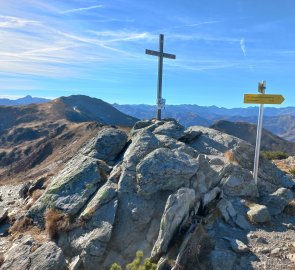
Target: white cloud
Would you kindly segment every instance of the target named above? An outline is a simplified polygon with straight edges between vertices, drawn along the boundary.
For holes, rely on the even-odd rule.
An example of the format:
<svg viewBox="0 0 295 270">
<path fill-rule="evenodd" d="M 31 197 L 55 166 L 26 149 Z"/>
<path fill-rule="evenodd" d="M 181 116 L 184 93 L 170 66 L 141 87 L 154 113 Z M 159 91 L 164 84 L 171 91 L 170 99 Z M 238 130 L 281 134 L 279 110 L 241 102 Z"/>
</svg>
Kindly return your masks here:
<svg viewBox="0 0 295 270">
<path fill-rule="evenodd" d="M 86 11 L 94 9 L 102 8 L 104 6 L 102 5 L 94 5 L 92 6 L 79 8 L 71 9 L 63 11 L 60 12 L 60 14 L 76 13 L 77 12 Z"/>
<path fill-rule="evenodd" d="M 240 47 L 242 51 L 244 56 L 246 57 L 246 49 L 245 40 L 243 37 L 240 41 Z"/>
<path fill-rule="evenodd" d="M 0 15 L 0 28 L 17 28 L 26 26 L 30 24 L 36 24 L 40 22 L 32 20 L 31 20 L 23 18 L 8 16 L 6 16 Z"/>
</svg>

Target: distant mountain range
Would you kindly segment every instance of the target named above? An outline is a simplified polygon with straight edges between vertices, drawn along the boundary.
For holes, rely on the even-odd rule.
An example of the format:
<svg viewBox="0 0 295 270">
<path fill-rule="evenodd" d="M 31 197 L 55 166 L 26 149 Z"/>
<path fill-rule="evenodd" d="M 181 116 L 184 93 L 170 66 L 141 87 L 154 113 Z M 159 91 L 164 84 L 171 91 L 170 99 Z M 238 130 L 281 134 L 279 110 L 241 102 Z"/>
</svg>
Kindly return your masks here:
<svg viewBox="0 0 295 270">
<path fill-rule="evenodd" d="M 174 118 L 186 127 L 196 125 L 206 126 L 208 127 L 212 125 L 217 121 L 224 120 L 235 122 L 245 122 L 257 124 L 258 106 L 245 108 L 235 108 L 229 109 L 222 107 L 213 106 L 183 105 L 167 105 L 162 114 L 164 118 Z M 263 126 L 265 129 L 287 140 L 295 142 L 295 107 L 289 107 L 279 108 L 267 107 L 265 110 Z M 138 105 L 121 105 L 114 103 L 113 107 L 126 114 L 138 119 L 148 119 L 155 117 L 156 106 L 142 104 Z M 0 99 L 0 105 L 10 106 L 14 106 L 43 103 L 51 101 L 48 99 L 29 96 L 14 100 L 4 99 Z M 74 97 L 75 104 L 79 104 L 79 95 Z M 92 110 L 91 114 L 92 116 L 96 106 L 93 102 L 91 106 Z M 85 111 L 89 111 L 88 105 L 83 104 Z M 108 113 L 104 113 L 104 117 L 107 117 Z M 85 98 L 83 98 L 83 102 L 85 102 Z"/>
<path fill-rule="evenodd" d="M 5 98 L 0 98 L 0 105 L 3 106 L 18 106 L 23 105 L 36 104 L 48 102 L 51 100 L 49 99 L 34 97 L 33 97 L 29 95 L 25 96 L 25 97 L 14 100 L 9 99 Z"/>
<path fill-rule="evenodd" d="M 229 109 L 212 106 L 207 107 L 195 105 L 167 105 L 162 112 L 163 118 L 173 117 L 186 127 L 196 125 L 200 125 L 209 127 L 219 120 L 225 120 L 235 122 L 246 122 L 256 124 L 258 115 L 258 107 L 238 108 Z M 289 107 L 279 108 L 267 107 L 265 109 L 263 127 L 267 130 L 289 141 L 295 141 L 295 107 Z M 147 119 L 155 117 L 156 107 L 151 105 L 125 105 L 113 104 L 114 107 L 126 114 L 142 119 Z"/>
</svg>

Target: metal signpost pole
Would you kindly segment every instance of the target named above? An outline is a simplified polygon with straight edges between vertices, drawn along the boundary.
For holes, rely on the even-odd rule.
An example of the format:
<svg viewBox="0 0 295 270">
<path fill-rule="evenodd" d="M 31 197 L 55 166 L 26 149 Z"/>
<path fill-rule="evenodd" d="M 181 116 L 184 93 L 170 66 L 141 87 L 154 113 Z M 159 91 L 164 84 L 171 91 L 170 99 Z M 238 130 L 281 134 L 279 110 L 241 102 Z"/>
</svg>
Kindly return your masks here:
<svg viewBox="0 0 295 270">
<path fill-rule="evenodd" d="M 254 163 L 253 175 L 255 183 L 257 186 L 258 178 L 259 163 L 260 149 L 261 139 L 263 120 L 264 104 L 260 104 L 259 112 L 257 129 L 256 144 L 255 152 Z M 264 81 L 261 83 L 259 83 L 258 91 L 263 95 L 265 94 L 266 86 L 266 82 Z"/>
<path fill-rule="evenodd" d="M 255 151 L 254 164 L 253 175 L 256 186 L 257 185 L 259 166 L 260 147 L 262 131 L 263 117 L 264 108 L 264 104 L 279 104 L 283 103 L 285 99 L 282 95 L 278 94 L 265 94 L 266 86 L 266 82 L 264 81 L 258 84 L 258 90 L 260 94 L 244 94 L 244 103 L 247 104 L 260 104 L 260 105 L 257 128 L 256 145 Z"/>
</svg>

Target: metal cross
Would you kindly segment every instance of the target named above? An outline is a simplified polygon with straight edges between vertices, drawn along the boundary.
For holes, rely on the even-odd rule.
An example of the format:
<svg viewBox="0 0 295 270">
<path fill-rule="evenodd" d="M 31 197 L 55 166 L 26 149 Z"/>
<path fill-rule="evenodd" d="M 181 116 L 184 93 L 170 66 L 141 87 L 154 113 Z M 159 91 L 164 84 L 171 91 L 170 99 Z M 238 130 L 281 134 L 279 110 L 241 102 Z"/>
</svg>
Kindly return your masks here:
<svg viewBox="0 0 295 270">
<path fill-rule="evenodd" d="M 176 59 L 176 55 L 166 53 L 162 52 L 164 51 L 164 35 L 162 34 L 160 34 L 159 39 L 159 51 L 155 51 L 146 49 L 146 51 L 145 53 L 150 55 L 157 56 L 158 58 L 158 75 L 157 94 L 157 114 L 156 116 L 157 120 L 161 120 L 161 110 L 164 104 L 165 100 L 162 99 L 162 84 L 163 64 L 163 58 Z"/>
</svg>

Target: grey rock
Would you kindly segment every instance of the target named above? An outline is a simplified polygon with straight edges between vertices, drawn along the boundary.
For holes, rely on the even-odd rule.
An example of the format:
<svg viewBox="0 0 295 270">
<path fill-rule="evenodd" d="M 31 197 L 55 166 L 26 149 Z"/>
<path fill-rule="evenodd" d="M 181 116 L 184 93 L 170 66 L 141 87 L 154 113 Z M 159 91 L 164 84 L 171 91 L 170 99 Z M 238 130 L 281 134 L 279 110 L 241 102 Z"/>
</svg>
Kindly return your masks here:
<svg viewBox="0 0 295 270">
<path fill-rule="evenodd" d="M 123 149 L 127 142 L 127 137 L 126 133 L 118 129 L 112 128 L 104 128 L 98 132 L 97 136 L 93 138 L 81 149 L 81 153 L 90 157 L 91 157 L 108 161 L 114 160 L 117 156 Z"/>
<path fill-rule="evenodd" d="M 257 243 L 266 244 L 268 244 L 268 241 L 263 237 L 258 237 L 256 240 Z"/>
<path fill-rule="evenodd" d="M 111 182 L 112 181 L 107 181 L 103 186 L 99 188 L 99 189 L 87 205 L 83 211 L 80 215 L 80 218 L 85 219 L 89 219 L 95 213 L 97 209 L 108 203 L 116 197 L 117 193 L 117 185 Z"/>
<path fill-rule="evenodd" d="M 153 125 L 155 121 L 153 120 L 144 120 L 136 122 L 132 129 L 135 130 L 143 129 L 144 128 L 152 125 L 152 123 Z"/>
<path fill-rule="evenodd" d="M 284 188 L 279 188 L 278 190 L 268 196 L 263 199 L 263 204 L 265 204 L 268 208 L 270 214 L 272 215 L 276 215 L 282 212 L 288 203 L 292 201 L 293 199 L 293 194 L 291 190 Z"/>
<path fill-rule="evenodd" d="M 218 202 L 217 207 L 219 210 L 224 220 L 229 223 L 235 221 L 237 217 L 237 213 L 234 208 L 231 202 L 228 200 L 224 198 Z"/>
<path fill-rule="evenodd" d="M 252 228 L 251 226 L 244 216 L 240 214 L 238 214 L 235 220 L 235 224 L 242 229 L 246 230 L 250 230 Z"/>
<path fill-rule="evenodd" d="M 72 259 L 70 264 L 69 265 L 69 270 L 78 270 L 82 263 L 82 261 L 79 255 L 77 256 Z"/>
<path fill-rule="evenodd" d="M 204 194 L 209 191 L 212 187 L 217 185 L 219 182 L 221 178 L 219 176 L 219 171 L 214 166 L 210 165 L 208 157 L 202 154 L 200 154 L 197 159 L 197 163 L 199 164 L 199 168 L 196 174 L 191 180 L 192 186 L 195 190 L 197 193 Z"/>
<path fill-rule="evenodd" d="M 9 250 L 5 253 L 4 258 L 5 259 L 0 269 L 3 270 L 8 270 L 12 269 L 19 270 L 25 269 L 32 270 L 42 269 L 47 270 L 66 270 L 66 262 L 63 254 L 61 248 L 57 247 L 55 243 L 51 242 L 47 242 L 40 246 L 34 251 L 32 253 L 32 247 L 37 244 L 30 237 L 26 237 L 16 241 Z"/>
<path fill-rule="evenodd" d="M 74 254 L 79 254 L 83 265 L 83 269 L 87 269 L 92 270 L 97 269 L 97 266 L 102 264 L 104 257 L 105 251 L 110 240 L 112 235 L 113 226 L 117 210 L 118 202 L 115 198 L 113 200 L 101 207 L 97 209 L 90 219 L 85 225 L 82 229 L 80 228 L 75 229 L 69 233 L 68 240 L 70 247 Z M 68 249 L 69 247 L 64 246 L 65 249 Z"/>
<path fill-rule="evenodd" d="M 187 129 L 189 130 L 185 130 L 183 136 L 178 140 L 187 144 L 192 143 L 193 141 L 198 139 L 202 134 L 202 132 L 198 130 L 193 130 Z"/>
<path fill-rule="evenodd" d="M 29 257 L 32 245 L 32 240 L 30 239 L 31 240 L 27 242 L 29 243 L 23 243 L 25 242 L 18 241 L 13 244 L 10 249 L 5 252 L 4 257 L 4 262 L 1 266 L 0 269 L 3 270 L 7 270 L 16 269 L 14 270 L 30 269 L 30 257 Z"/>
<path fill-rule="evenodd" d="M 275 256 L 279 255 L 281 251 L 281 249 L 279 248 L 274 248 L 274 249 L 270 251 L 270 255 Z"/>
<path fill-rule="evenodd" d="M 1 207 L 0 208 L 0 223 L 6 219 L 8 215 L 8 210 L 6 207 L 5 209 Z"/>
<path fill-rule="evenodd" d="M 192 131 L 200 132 L 203 134 L 199 135 L 197 139 L 188 144 L 199 152 L 208 155 L 218 155 L 223 156 L 224 152 L 228 151 L 228 150 L 232 149 L 242 141 L 242 140 L 230 135 L 209 128 L 199 126 L 195 126 L 188 128 L 187 132 L 194 132 Z"/>
<path fill-rule="evenodd" d="M 36 221 L 42 223 L 44 211 L 49 207 L 60 210 L 70 215 L 74 215 L 78 213 L 88 200 L 92 194 L 96 191 L 101 181 L 98 163 L 96 159 L 85 156 L 80 154 L 68 162 L 63 170 L 54 178 L 46 191 L 29 211 L 28 215 Z"/>
<path fill-rule="evenodd" d="M 19 197 L 23 199 L 24 199 L 28 196 L 28 192 L 30 185 L 29 183 L 26 183 L 22 184 L 19 190 Z"/>
<path fill-rule="evenodd" d="M 43 189 L 44 187 L 45 182 L 46 178 L 45 177 L 42 177 L 31 183 L 30 187 L 29 185 L 28 194 L 31 196 L 34 191 L 38 189 Z"/>
<path fill-rule="evenodd" d="M 160 229 L 158 237 L 152 251 L 152 257 L 159 257 L 166 252 L 169 244 L 176 230 L 179 226 L 183 220 L 188 214 L 189 210 L 195 202 L 195 190 L 186 188 L 181 188 L 176 193 L 169 196 L 167 201 L 163 215 L 161 221 Z"/>
<path fill-rule="evenodd" d="M 211 262 L 213 270 L 232 270 L 235 264 L 237 258 L 235 254 L 232 252 L 228 250 L 215 250 L 211 252 L 210 257 Z"/>
<path fill-rule="evenodd" d="M 161 148 L 155 150 L 149 154 L 138 164 L 136 168 L 137 174 L 137 182 L 140 194 L 146 195 L 150 195 L 159 191 L 164 190 L 174 191 L 181 187 L 184 183 L 189 181 L 193 175 L 197 172 L 198 168 L 198 164 L 196 160 L 192 159 L 189 155 L 182 153 L 178 151 L 172 151 L 169 149 Z"/>
<path fill-rule="evenodd" d="M 263 205 L 255 204 L 250 206 L 250 210 L 247 213 L 248 218 L 251 222 L 256 223 L 263 223 L 267 222 L 271 220 L 271 216 L 270 215 L 267 207 Z"/>
<path fill-rule="evenodd" d="M 139 133 L 139 132 L 148 131 L 152 132 L 158 127 L 164 124 L 165 122 L 165 120 L 160 121 L 158 120 L 152 119 L 154 120 L 145 120 L 137 122 L 134 126 L 130 132 L 130 136 L 133 137 Z"/>
<path fill-rule="evenodd" d="M 220 183 L 224 193 L 229 196 L 238 197 L 258 197 L 259 195 L 257 187 L 253 179 L 253 177 L 251 173 L 247 170 L 239 166 L 240 165 L 229 164 L 229 165 L 225 167 L 223 173 L 223 177 Z"/>
<path fill-rule="evenodd" d="M 28 269 L 33 270 L 43 269 L 46 270 L 65 270 L 66 268 L 66 263 L 62 250 L 53 242 L 47 242 L 41 246 L 30 255 L 30 259 L 31 267 Z"/>
<path fill-rule="evenodd" d="M 155 242 L 159 232 L 161 216 L 164 210 L 165 204 L 168 196 L 165 194 L 155 194 L 150 200 L 132 191 L 120 192 L 119 190 L 118 197 L 118 207 L 116 215 L 116 222 L 112 232 L 112 236 L 111 241 L 108 246 L 108 255 L 105 260 L 111 262 L 118 261 L 117 258 L 124 258 L 122 264 L 125 264 L 133 260 L 137 250 L 142 250 L 147 257 L 149 255 Z M 102 264 L 105 265 L 106 261 Z"/>
<path fill-rule="evenodd" d="M 173 138 L 177 140 L 183 136 L 184 134 L 184 127 L 175 121 L 168 121 L 161 125 L 154 130 L 153 133 L 156 134 L 161 135 L 165 135 L 171 138 Z"/>
<path fill-rule="evenodd" d="M 230 245 L 233 251 L 235 251 L 237 253 L 244 253 L 249 252 L 249 247 L 246 245 L 241 241 L 237 239 L 232 239 L 226 238 L 230 243 Z"/>
<path fill-rule="evenodd" d="M 160 147 L 160 143 L 153 133 L 151 131 L 147 130 L 143 130 L 141 131 L 140 131 L 131 139 L 132 141 L 125 153 L 124 156 L 124 163 L 127 168 L 135 169 L 135 167 L 140 161 L 142 159 L 151 152 L 159 147 Z"/>
<path fill-rule="evenodd" d="M 213 200 L 218 199 L 218 200 L 222 198 L 222 194 L 223 194 L 221 189 L 218 187 L 216 187 L 214 188 L 204 195 L 202 200 L 203 204 L 203 207 L 207 206 L 207 205 L 213 201 Z"/>
</svg>

